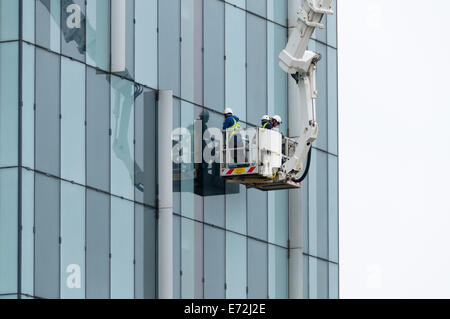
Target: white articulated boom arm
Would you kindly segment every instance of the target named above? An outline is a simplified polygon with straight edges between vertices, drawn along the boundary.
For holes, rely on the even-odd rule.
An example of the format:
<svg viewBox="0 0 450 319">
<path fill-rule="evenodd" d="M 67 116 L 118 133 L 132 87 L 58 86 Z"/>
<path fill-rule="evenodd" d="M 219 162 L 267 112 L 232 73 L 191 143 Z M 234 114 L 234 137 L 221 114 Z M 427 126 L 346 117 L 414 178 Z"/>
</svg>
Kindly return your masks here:
<svg viewBox="0 0 450 319">
<path fill-rule="evenodd" d="M 315 119 L 315 101 L 317 97 L 316 80 L 316 73 L 317 63 L 320 59 L 320 55 L 317 52 L 307 51 L 307 47 L 312 36 L 316 28 L 325 28 L 321 22 L 324 14 L 334 14 L 331 8 L 333 0 L 303 0 L 303 1 L 297 12 L 297 25 L 292 31 L 286 48 L 280 53 L 279 57 L 280 61 L 279 65 L 286 73 L 291 74 L 297 83 L 298 93 L 300 100 L 298 104 L 299 110 L 294 110 L 295 118 L 289 119 L 292 121 L 300 121 L 300 135 L 295 136 L 296 144 L 294 155 L 289 158 L 283 165 L 282 170 L 286 175 L 294 180 L 300 178 L 299 174 L 301 173 L 305 162 L 311 149 L 312 144 L 317 138 L 319 129 Z"/>
</svg>

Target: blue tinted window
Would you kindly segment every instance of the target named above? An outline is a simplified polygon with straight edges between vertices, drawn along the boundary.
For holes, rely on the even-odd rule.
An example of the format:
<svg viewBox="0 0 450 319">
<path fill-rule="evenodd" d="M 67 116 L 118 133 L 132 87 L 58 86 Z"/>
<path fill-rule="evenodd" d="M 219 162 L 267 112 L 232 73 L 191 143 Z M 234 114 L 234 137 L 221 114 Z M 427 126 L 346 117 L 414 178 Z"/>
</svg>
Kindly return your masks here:
<svg viewBox="0 0 450 319">
<path fill-rule="evenodd" d="M 226 298 L 231 299 L 245 299 L 247 296 L 246 288 L 247 284 L 247 250 L 246 237 L 229 232 L 226 232 L 226 281 L 227 285 Z"/>
<path fill-rule="evenodd" d="M 56 89 L 60 87 L 60 57 L 56 55 L 40 49 L 36 49 L 36 92 L 35 143 L 35 166 L 37 170 L 59 177 L 60 171 L 60 106 L 61 102 L 60 97 L 60 90 Z"/>
<path fill-rule="evenodd" d="M 203 224 L 182 218 L 181 223 L 181 267 L 182 272 L 181 283 L 181 297 L 184 299 L 194 299 L 203 298 Z"/>
<path fill-rule="evenodd" d="M 76 299 L 80 299 L 85 297 L 85 188 L 65 182 L 61 182 L 61 187 L 61 271 L 61 298 Z"/>
<path fill-rule="evenodd" d="M 111 298 L 116 299 L 127 299 L 134 298 L 134 206 L 132 202 L 112 197 L 111 200 Z"/>
<path fill-rule="evenodd" d="M 241 10 L 230 5 L 226 5 L 225 10 L 225 30 L 226 76 L 226 106 L 232 108 L 235 113 L 242 121 L 246 121 L 246 33 L 241 31 L 245 30 L 246 24 L 246 16 L 245 11 Z"/>
<path fill-rule="evenodd" d="M 61 14 L 61 0 L 36 0 L 36 44 L 42 46 L 55 52 L 60 52 L 61 40 L 60 32 Z"/>
<path fill-rule="evenodd" d="M 18 217 L 17 218 L 18 210 L 18 190 L 17 186 L 18 182 L 17 169 L 0 169 L 0 294 L 7 294 L 17 292 L 17 268 L 18 270 L 17 257 Z"/>
<path fill-rule="evenodd" d="M 41 298 L 48 298 L 52 299 L 60 297 L 60 195 L 60 180 L 46 176 L 37 173 L 35 176 L 35 256 L 34 260 L 35 270 L 34 295 Z"/>
<path fill-rule="evenodd" d="M 0 3 L 0 41 L 13 40 L 18 39 L 19 33 L 18 35 L 19 25 L 19 1 L 15 0 L 2 0 Z"/>
<path fill-rule="evenodd" d="M 13 166 L 17 165 L 18 157 L 18 130 L 17 126 L 18 120 L 18 47 L 17 43 L 2 43 L 0 46 L 0 129 L 0 167 L 5 166 Z"/>
<path fill-rule="evenodd" d="M 204 104 L 221 112 L 223 112 L 225 100 L 225 80 L 224 71 L 225 63 L 224 59 L 225 49 L 225 25 L 224 21 L 225 17 L 225 7 L 224 2 L 217 0 L 204 1 L 204 12 L 205 16 L 204 25 Z"/>
<path fill-rule="evenodd" d="M 247 121 L 255 125 L 259 125 L 262 115 L 267 114 L 267 30 L 266 21 L 251 14 L 247 14 Z"/>
<path fill-rule="evenodd" d="M 135 17 L 136 21 L 135 28 L 135 52 L 136 74 L 136 81 L 156 89 L 157 87 L 158 65 L 158 37 L 157 28 L 158 18 L 157 14 L 158 2 L 157 0 L 135 0 Z"/>
<path fill-rule="evenodd" d="M 132 82 L 113 76 L 111 78 L 111 134 L 111 193 L 117 195 L 122 196 L 128 199 L 134 199 L 134 110 L 135 88 Z"/>
<path fill-rule="evenodd" d="M 22 112 L 22 165 L 29 168 L 34 168 L 34 150 L 35 114 L 34 108 L 35 100 L 35 48 L 32 46 L 23 42 L 22 47 L 23 51 L 22 66 L 22 99 L 23 103 Z"/>
<path fill-rule="evenodd" d="M 61 1 L 61 41 L 62 53 L 65 55 L 84 62 L 86 50 L 86 13 L 85 0 L 73 0 L 69 1 Z"/>
<path fill-rule="evenodd" d="M 61 62 L 61 177 L 67 180 L 76 182 L 81 184 L 85 184 L 85 90 L 85 65 L 62 57 Z"/>
<path fill-rule="evenodd" d="M 86 29 L 86 60 L 87 64 L 97 67 L 103 70 L 109 70 L 110 64 L 110 0 L 87 0 Z"/>
<path fill-rule="evenodd" d="M 23 169 L 22 172 L 22 258 L 22 270 L 21 274 L 22 278 L 22 293 L 30 295 L 33 295 L 34 285 L 34 266 L 33 262 L 34 258 L 34 188 L 34 173 Z"/>
</svg>

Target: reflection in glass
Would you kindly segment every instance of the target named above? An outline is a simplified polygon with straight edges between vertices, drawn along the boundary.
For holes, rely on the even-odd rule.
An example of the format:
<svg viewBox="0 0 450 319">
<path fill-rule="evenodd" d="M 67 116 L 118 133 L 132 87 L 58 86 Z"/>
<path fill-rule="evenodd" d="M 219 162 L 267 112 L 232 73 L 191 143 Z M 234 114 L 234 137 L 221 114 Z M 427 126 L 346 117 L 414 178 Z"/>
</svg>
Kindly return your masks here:
<svg viewBox="0 0 450 319">
<path fill-rule="evenodd" d="M 113 76 L 111 79 L 111 128 L 112 132 L 111 141 L 111 192 L 116 195 L 122 196 L 129 199 L 134 199 L 134 105 L 135 99 L 142 94 L 142 87 L 137 85 L 133 85 L 133 83 Z"/>
<path fill-rule="evenodd" d="M 87 0 L 86 35 L 87 39 L 86 43 L 87 53 L 86 60 L 87 64 L 97 67 L 108 72 L 110 63 L 110 0 Z"/>
<path fill-rule="evenodd" d="M 143 93 L 138 96 L 135 101 L 135 161 L 134 165 L 135 187 L 135 200 L 148 205 L 156 205 L 156 169 L 157 152 L 156 145 L 157 139 L 156 106 L 156 91 L 144 89 Z"/>
<path fill-rule="evenodd" d="M 60 52 L 60 46 L 61 40 L 60 36 L 61 6 L 61 0 L 36 0 L 36 44 L 42 46 L 55 52 Z"/>
<path fill-rule="evenodd" d="M 62 53 L 80 61 L 85 61 L 86 43 L 86 15 L 85 0 L 61 0 L 61 12 L 62 16 L 61 19 Z"/>
<path fill-rule="evenodd" d="M 87 98 L 86 115 L 87 122 L 86 133 L 86 157 L 87 185 L 108 192 L 110 191 L 110 76 L 89 66 L 87 69 L 87 77 L 86 94 Z"/>
</svg>

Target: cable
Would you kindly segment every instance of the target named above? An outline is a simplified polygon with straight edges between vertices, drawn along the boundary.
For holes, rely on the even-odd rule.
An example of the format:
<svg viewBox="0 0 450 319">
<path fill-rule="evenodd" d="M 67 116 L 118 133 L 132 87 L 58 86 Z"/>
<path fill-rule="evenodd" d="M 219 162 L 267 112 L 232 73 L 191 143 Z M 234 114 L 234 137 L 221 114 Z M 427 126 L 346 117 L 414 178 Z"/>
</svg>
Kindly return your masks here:
<svg viewBox="0 0 450 319">
<path fill-rule="evenodd" d="M 297 180 L 293 180 L 295 179 L 291 180 L 296 183 L 302 183 L 306 178 L 308 174 L 310 167 L 311 162 L 312 148 L 309 151 L 307 160 L 307 164 L 304 172 L 301 178 Z"/>
</svg>

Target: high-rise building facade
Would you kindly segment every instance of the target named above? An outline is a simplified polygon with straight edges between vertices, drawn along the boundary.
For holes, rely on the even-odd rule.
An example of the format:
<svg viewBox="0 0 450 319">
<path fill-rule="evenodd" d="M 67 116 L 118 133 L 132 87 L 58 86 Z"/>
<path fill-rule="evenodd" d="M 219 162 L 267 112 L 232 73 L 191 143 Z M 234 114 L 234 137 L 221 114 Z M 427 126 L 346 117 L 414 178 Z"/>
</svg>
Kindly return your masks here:
<svg viewBox="0 0 450 319">
<path fill-rule="evenodd" d="M 193 132 L 196 121 L 201 120 L 202 129 L 222 128 L 224 107 L 232 108 L 244 127 L 258 126 L 262 114 L 279 115 L 283 118 L 282 133 L 289 134 L 288 95 L 290 78 L 278 67 L 278 54 L 286 46 L 289 29 L 299 1 L 270 0 L 0 0 L 0 298 L 158 298 L 158 177 L 158 90 L 173 90 L 173 128 L 178 132 Z M 337 36 L 336 15 L 325 18 L 326 28 L 316 32 L 309 48 L 322 54 L 318 72 L 319 98 L 316 105 L 321 134 L 313 149 L 311 171 L 301 190 L 302 229 L 292 229 L 289 224 L 289 191 L 264 192 L 225 182 L 220 176 L 218 164 L 188 162 L 172 163 L 173 195 L 173 297 L 178 298 L 289 298 L 291 285 L 301 285 L 304 298 L 339 298 L 338 218 Z M 289 276 L 290 240 L 293 230 L 303 236 L 302 283 L 293 282 Z M 118 68 L 112 52 L 121 46 L 125 48 Z M 190 143 L 191 149 L 181 151 L 193 158 L 195 143 Z M 123 31 L 120 37 L 111 36 L 119 29 Z M 117 12 L 122 12 L 124 18 L 117 20 Z M 122 11 L 113 10 L 113 6 L 122 6 Z M 181 135 L 174 134 L 175 145 Z"/>
</svg>

